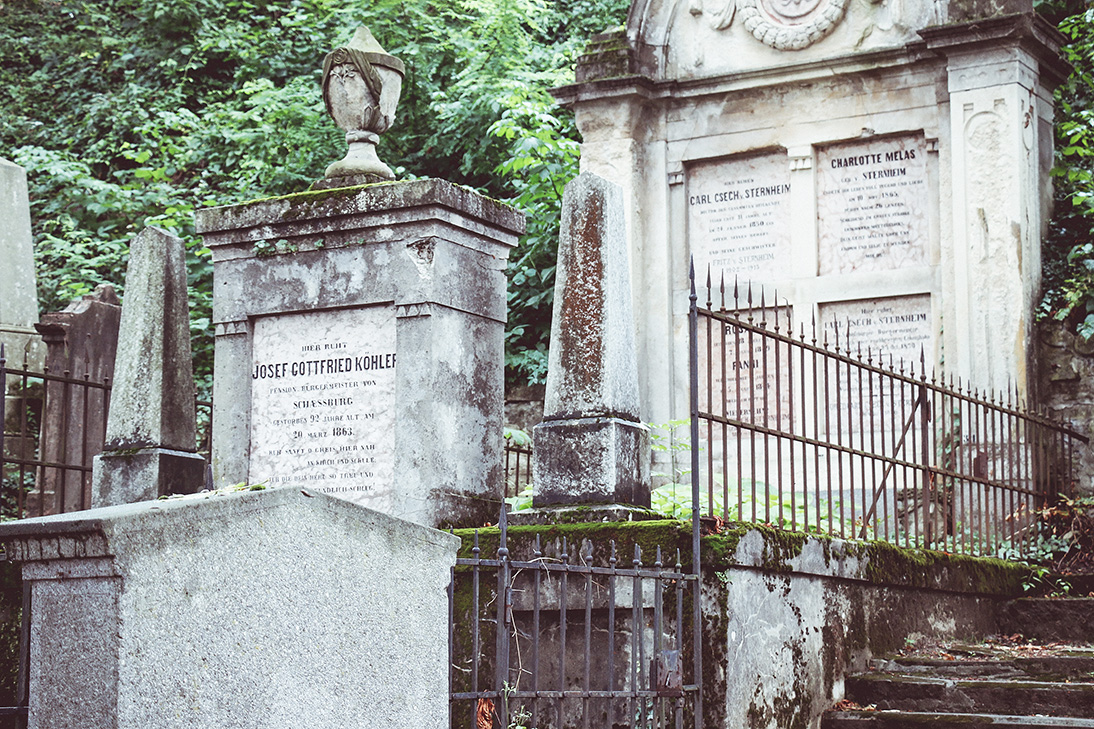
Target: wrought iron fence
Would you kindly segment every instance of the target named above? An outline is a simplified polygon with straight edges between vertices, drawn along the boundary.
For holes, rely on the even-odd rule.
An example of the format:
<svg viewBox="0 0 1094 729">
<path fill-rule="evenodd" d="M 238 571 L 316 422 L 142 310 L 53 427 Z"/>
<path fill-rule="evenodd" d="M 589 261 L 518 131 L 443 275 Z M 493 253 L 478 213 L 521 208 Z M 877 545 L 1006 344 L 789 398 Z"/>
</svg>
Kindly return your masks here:
<svg viewBox="0 0 1094 729">
<path fill-rule="evenodd" d="M 111 381 L 94 382 L 86 365 L 84 373 L 32 371 L 25 360 L 20 367 L 8 367 L 5 348 L 0 344 L 0 448 L 0 518 L 21 518 L 90 509 L 93 458 L 101 452 L 104 445 L 111 390 Z M 198 452 L 209 459 L 212 403 L 197 400 Z"/>
<path fill-rule="evenodd" d="M 523 445 L 506 436 L 504 443 L 505 473 L 505 498 L 519 496 L 532 483 L 532 450 L 530 444 Z"/>
<path fill-rule="evenodd" d="M 458 558 L 449 592 L 450 616 L 451 726 L 470 729 L 594 727 L 659 729 L 701 726 L 701 669 L 699 629 L 698 564 L 685 571 L 678 551 L 667 565 L 659 547 L 652 566 L 636 545 L 633 555 L 618 554 L 612 541 L 601 566 L 595 565 L 593 544 L 545 543 L 536 534 L 530 560 L 510 556 L 507 520 L 503 509 L 499 525 L 496 557 L 483 556 L 479 530 L 475 530 L 470 557 Z"/>
<path fill-rule="evenodd" d="M 1036 510 L 1071 486 L 1072 448 L 1088 439 L 1021 402 L 1016 393 L 989 394 L 950 379 L 930 377 L 922 349 L 916 366 L 852 344 L 846 322 L 818 334 L 816 322 L 794 329 L 787 308 L 766 304 L 763 291 L 755 300 L 749 287 L 743 302 L 735 283 L 727 300 L 725 281 L 714 291 L 708 273 L 705 306 L 699 305 L 692 271 L 690 332 L 693 441 L 703 450 L 695 469 L 704 492 L 706 512 L 725 519 L 769 523 L 782 528 L 860 538 L 880 538 L 907 547 L 926 546 L 964 554 L 1014 556 L 1028 554 L 1033 545 Z"/>
<path fill-rule="evenodd" d="M 109 381 L 95 382 L 88 373 L 32 371 L 25 360 L 20 368 L 8 368 L 4 348 L 0 343 L 0 384 L 4 391 L 0 406 L 0 472 L 3 480 L 0 496 L 0 515 L 9 518 L 21 518 L 86 509 L 90 507 L 92 458 L 100 452 L 104 441 L 111 386 Z"/>
</svg>

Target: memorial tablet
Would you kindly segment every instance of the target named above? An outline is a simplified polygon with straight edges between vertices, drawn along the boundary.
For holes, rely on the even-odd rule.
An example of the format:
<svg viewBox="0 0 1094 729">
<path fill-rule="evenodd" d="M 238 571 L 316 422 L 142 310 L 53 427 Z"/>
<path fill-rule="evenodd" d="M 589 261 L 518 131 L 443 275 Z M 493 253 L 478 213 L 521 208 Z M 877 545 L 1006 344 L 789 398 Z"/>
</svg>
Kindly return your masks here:
<svg viewBox="0 0 1094 729">
<path fill-rule="evenodd" d="M 926 182 L 926 144 L 923 135 L 915 134 L 832 145 L 818 149 L 817 156 L 819 273 L 823 275 L 867 271 L 889 270 L 928 263 L 928 194 Z"/>
<path fill-rule="evenodd" d="M 819 314 L 831 347 L 835 346 L 835 330 L 839 329 L 839 348 L 843 355 L 850 349 L 852 358 L 860 356 L 864 362 L 871 358 L 874 366 L 893 368 L 917 379 L 923 374 L 921 359 L 925 360 L 929 378 L 933 366 L 934 352 L 933 324 L 930 294 L 820 304 Z M 880 378 L 872 385 L 868 374 L 850 373 L 846 369 L 832 365 L 829 372 L 830 382 L 838 382 L 839 398 L 828 400 L 831 407 L 854 413 L 859 411 L 859 398 L 870 399 L 872 403 L 864 412 L 875 411 L 887 407 L 881 399 L 896 395 L 898 412 L 910 412 L 917 390 L 907 385 L 894 391 L 879 386 Z M 847 423 L 846 418 L 837 419 L 833 413 L 829 421 Z"/>
<path fill-rule="evenodd" d="M 840 349 L 846 349 L 849 340 L 852 352 L 857 354 L 860 348 L 865 360 L 868 349 L 873 354 L 875 364 L 879 362 L 878 354 L 882 353 L 887 367 L 890 357 L 897 365 L 903 359 L 906 364 L 914 363 L 916 372 L 920 372 L 921 350 L 929 367 L 933 361 L 933 348 L 931 298 L 929 294 L 915 295 L 852 301 L 825 303 L 819 305 L 820 320 L 829 333 L 829 342 L 834 342 L 834 329 L 839 329 Z"/>
<path fill-rule="evenodd" d="M 707 372 L 709 357 L 711 377 L 709 386 L 712 411 L 731 419 L 772 428 L 788 428 L 792 417 L 789 349 L 771 338 L 728 324 L 721 333 L 715 328 L 711 333 L 709 353 L 705 328 L 699 331 L 699 372 Z M 751 314 L 753 327 L 759 325 L 761 316 L 765 317 L 767 330 L 773 330 L 776 316 L 785 335 L 792 316 L 792 307 L 784 306 L 777 309 L 740 311 L 740 321 L 745 324 Z M 703 401 L 708 387 L 705 378 L 701 385 L 700 409 L 705 409 L 708 405 Z"/>
<path fill-rule="evenodd" d="M 771 282 L 785 272 L 790 253 L 790 174 L 786 153 L 780 152 L 765 155 L 706 161 L 689 166 L 687 181 L 689 250 L 694 257 L 697 274 L 705 278 L 708 264 L 715 282 L 723 271 L 727 278 L 763 282 Z"/>
<path fill-rule="evenodd" d="M 254 325 L 253 352 L 250 482 L 278 486 L 297 486 L 310 488 L 383 510 L 390 499 L 394 483 L 396 327 L 394 306 L 385 305 L 352 309 L 280 315 L 258 319 Z"/>
</svg>

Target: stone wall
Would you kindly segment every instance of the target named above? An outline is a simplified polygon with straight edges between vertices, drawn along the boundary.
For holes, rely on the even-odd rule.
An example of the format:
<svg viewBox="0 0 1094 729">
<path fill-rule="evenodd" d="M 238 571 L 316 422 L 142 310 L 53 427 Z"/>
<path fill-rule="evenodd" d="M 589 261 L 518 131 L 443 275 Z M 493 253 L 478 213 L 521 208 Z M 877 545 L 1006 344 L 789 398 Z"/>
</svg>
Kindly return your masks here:
<svg viewBox="0 0 1094 729">
<path fill-rule="evenodd" d="M 904 648 L 906 639 L 977 638 L 996 633 L 1000 610 L 1011 598 L 1021 594 L 1025 567 L 996 560 L 961 557 L 932 551 L 902 550 L 884 543 L 855 543 L 742 525 L 702 539 L 703 680 L 704 727 L 734 729 L 817 729 L 822 713 L 844 697 L 844 676 L 865 669 L 868 659 Z M 572 560 L 580 552 L 583 562 L 606 567 L 614 540 L 621 567 L 628 567 L 637 544 L 649 563 L 659 546 L 671 565 L 678 548 L 686 560 L 691 546 L 690 524 L 676 520 L 623 523 L 594 523 L 511 528 L 507 546 L 514 560 L 528 559 L 538 534 L 544 559 L 557 560 L 566 537 Z M 598 576 L 593 583 L 593 650 L 589 653 L 595 680 L 603 681 L 608 661 L 615 661 L 617 688 L 628 674 L 632 645 L 629 591 L 619 584 L 615 656 L 607 653 L 606 578 Z M 558 664 L 558 591 L 554 588 L 541 603 L 539 665 L 549 667 L 539 688 L 556 688 Z M 510 665 L 530 664 L 532 573 L 526 570 L 514 588 L 514 617 L 519 631 Z M 566 675 L 577 682 L 583 674 L 583 629 L 572 627 L 566 638 Z M 567 602 L 580 626 L 579 608 L 584 604 L 584 579 L 570 582 Z M 482 558 L 493 558 L 497 547 L 497 529 L 478 532 Z M 472 531 L 456 532 L 464 541 L 461 556 L 471 557 Z M 642 609 L 647 626 L 653 623 L 653 607 L 647 590 Z M 652 655 L 648 626 L 644 634 L 646 655 Z M 690 597 L 685 598 L 684 615 L 691 615 Z M 468 596 L 457 595 L 456 605 L 465 604 Z M 491 649 L 485 660 L 492 666 Z"/>
<path fill-rule="evenodd" d="M 1022 567 L 995 560 L 962 558 L 937 552 L 900 550 L 882 543 L 860 544 L 754 529 L 719 538 L 726 550 L 720 571 L 717 558 L 712 559 L 705 578 L 708 653 L 704 666 L 705 725 L 759 729 L 816 729 L 822 713 L 844 697 L 844 679 L 850 673 L 865 670 L 868 659 L 903 648 L 907 639 L 980 638 L 995 633 L 1001 606 L 1021 592 Z"/>
<path fill-rule="evenodd" d="M 1074 334 L 1065 323 L 1050 321 L 1039 323 L 1037 328 L 1038 380 L 1040 403 L 1049 410 L 1053 418 L 1063 422 L 1089 438 L 1094 432 L 1094 342 L 1088 342 Z M 1073 487 L 1076 494 L 1094 496 L 1094 449 L 1077 443 L 1073 465 Z"/>
</svg>

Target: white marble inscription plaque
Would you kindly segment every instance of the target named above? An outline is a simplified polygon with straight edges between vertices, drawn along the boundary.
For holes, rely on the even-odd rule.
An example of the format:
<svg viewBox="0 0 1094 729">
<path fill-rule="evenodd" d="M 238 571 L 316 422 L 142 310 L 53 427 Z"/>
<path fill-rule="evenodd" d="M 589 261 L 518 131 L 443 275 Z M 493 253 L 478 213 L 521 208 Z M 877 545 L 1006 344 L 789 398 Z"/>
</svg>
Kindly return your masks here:
<svg viewBox="0 0 1094 729">
<path fill-rule="evenodd" d="M 823 275 L 864 271 L 888 270 L 927 263 L 929 227 L 926 176 L 926 145 L 923 135 L 906 135 L 875 140 L 836 144 L 819 149 L 817 155 L 819 273 Z"/>
<path fill-rule="evenodd" d="M 887 367 L 891 357 L 898 367 L 902 358 L 907 365 L 913 363 L 917 373 L 921 373 L 920 360 L 922 350 L 929 370 L 933 362 L 933 347 L 931 301 L 929 294 L 852 301 L 825 303 L 819 304 L 819 317 L 828 335 L 828 342 L 834 346 L 835 330 L 839 330 L 840 349 L 846 349 L 849 340 L 853 354 L 861 349 L 864 360 L 868 351 L 873 352 L 874 364 L 878 364 L 878 352 L 882 353 Z"/>
<path fill-rule="evenodd" d="M 389 509 L 394 481 L 396 329 L 394 307 L 389 305 L 342 310 L 282 315 L 262 318 L 254 323 L 253 352 L 250 481 L 275 486 L 307 487 L 382 510 Z"/>
<path fill-rule="evenodd" d="M 788 428 L 791 418 L 791 352 L 788 345 L 731 323 L 723 325 L 713 321 L 708 333 L 705 319 L 699 330 L 699 373 L 711 372 L 709 382 L 705 375 L 700 377 L 700 409 L 745 423 L 774 428 Z M 746 324 L 751 315 L 753 326 L 760 326 L 762 318 L 768 331 L 774 332 L 776 316 L 783 335 L 788 333 L 793 308 L 785 306 L 775 309 L 741 311 L 739 321 Z"/>
<path fill-rule="evenodd" d="M 838 329 L 840 352 L 846 355 L 849 348 L 853 358 L 860 354 L 863 361 L 871 359 L 873 365 L 895 370 L 918 379 L 923 373 L 923 360 L 929 377 L 933 370 L 933 338 L 930 294 L 897 297 L 821 304 L 819 313 L 830 347 L 835 350 L 835 334 Z M 870 412 L 877 414 L 883 411 L 890 420 L 898 413 L 909 414 L 919 389 L 911 385 L 895 383 L 859 371 L 829 363 L 829 425 L 839 424 L 841 432 L 869 430 Z M 862 409 L 864 416 L 859 417 L 860 401 L 871 401 L 870 407 Z"/>
<path fill-rule="evenodd" d="M 689 250 L 694 256 L 697 275 L 703 281 L 709 264 L 715 283 L 723 270 L 728 280 L 735 278 L 767 283 L 785 274 L 790 252 L 790 180 L 787 156 L 781 152 L 767 155 L 702 162 L 689 167 L 687 181 Z"/>
</svg>

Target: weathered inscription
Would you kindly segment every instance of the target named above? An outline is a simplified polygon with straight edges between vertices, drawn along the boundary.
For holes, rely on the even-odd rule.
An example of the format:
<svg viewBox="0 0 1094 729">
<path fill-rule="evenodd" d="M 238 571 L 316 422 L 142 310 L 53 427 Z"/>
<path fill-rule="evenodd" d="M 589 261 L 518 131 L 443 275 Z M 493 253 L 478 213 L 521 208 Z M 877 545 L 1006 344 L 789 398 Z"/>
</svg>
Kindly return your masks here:
<svg viewBox="0 0 1094 729">
<path fill-rule="evenodd" d="M 933 366 L 933 329 L 930 294 L 915 295 L 823 304 L 819 305 L 819 313 L 831 348 L 835 348 L 837 330 L 840 352 L 870 362 L 875 366 L 901 371 L 918 379 L 924 372 L 924 361 L 929 377 Z M 843 432 L 869 429 L 870 412 L 890 418 L 896 413 L 909 413 L 919 390 L 908 383 L 890 385 L 890 381 L 879 378 L 832 362 L 829 366 L 829 383 L 833 390 L 827 400 L 833 410 L 829 418 L 830 425 L 838 423 Z M 862 402 L 872 403 L 869 408 L 860 408 Z M 835 386 L 838 382 L 838 396 Z"/>
<path fill-rule="evenodd" d="M 703 328 L 699 333 L 699 372 L 711 372 L 709 383 L 701 377 L 700 409 L 705 409 L 709 405 L 716 414 L 751 425 L 774 428 L 788 428 L 793 415 L 791 411 L 791 352 L 786 344 L 734 324 L 723 324 L 720 330 L 712 326 L 707 343 L 708 332 Z M 773 329 L 777 316 L 783 333 L 787 333 L 792 311 L 791 307 L 785 306 L 777 309 L 770 308 L 762 312 L 757 310 L 741 312 L 739 321 L 747 323 L 749 315 L 753 317 L 753 325 L 758 325 L 762 316 L 768 329 Z"/>
<path fill-rule="evenodd" d="M 349 310 L 284 315 L 260 319 L 255 324 L 253 350 L 250 481 L 256 483 L 265 482 L 272 486 L 305 486 L 377 508 L 389 499 L 393 483 L 394 456 L 396 343 L 394 310 L 390 305 Z"/>
<path fill-rule="evenodd" d="M 787 156 L 783 153 L 703 162 L 689 167 L 687 183 L 688 205 L 688 236 L 690 251 L 694 255 L 697 274 L 703 279 L 709 266 L 715 282 L 723 271 L 728 279 L 771 281 L 779 274 L 789 258 L 790 242 L 789 217 L 790 183 Z"/>
<path fill-rule="evenodd" d="M 906 135 L 876 140 L 831 145 L 817 151 L 819 266 L 821 275 L 861 271 L 885 270 L 926 263 L 928 247 L 928 205 L 926 181 L 926 144 L 922 135 Z"/>
</svg>

